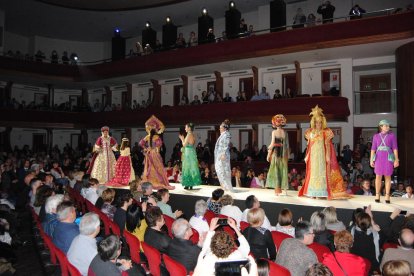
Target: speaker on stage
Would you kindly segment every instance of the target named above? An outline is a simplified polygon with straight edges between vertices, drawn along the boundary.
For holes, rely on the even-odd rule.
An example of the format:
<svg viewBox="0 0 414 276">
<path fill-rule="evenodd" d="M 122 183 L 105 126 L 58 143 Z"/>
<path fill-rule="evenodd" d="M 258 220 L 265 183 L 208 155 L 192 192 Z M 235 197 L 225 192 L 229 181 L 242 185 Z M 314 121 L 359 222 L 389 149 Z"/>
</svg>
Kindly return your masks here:
<svg viewBox="0 0 414 276">
<path fill-rule="evenodd" d="M 237 38 L 240 32 L 240 25 L 241 15 L 240 11 L 237 10 L 233 1 L 230 1 L 229 5 L 229 9 L 225 13 L 225 25 L 226 35 L 228 39 Z"/>
<path fill-rule="evenodd" d="M 283 26 L 286 26 L 286 3 L 282 0 L 274 0 L 270 2 L 270 27 L 272 32 L 284 30 L 287 29 Z"/>
<path fill-rule="evenodd" d="M 177 38 L 177 26 L 174 25 L 171 20 L 170 17 L 167 17 L 166 22 L 167 23 L 163 25 L 162 39 L 162 43 L 164 48 L 167 49 L 175 47 L 176 42 Z"/>
<path fill-rule="evenodd" d="M 156 42 L 157 32 L 151 28 L 151 26 L 149 22 L 146 23 L 146 28 L 142 30 L 142 45 L 143 49 L 147 44 L 151 44 L 150 45 L 153 50 L 156 46 Z"/>
<path fill-rule="evenodd" d="M 115 60 L 124 59 L 125 55 L 125 38 L 123 38 L 119 35 L 112 38 L 112 60 Z"/>
<path fill-rule="evenodd" d="M 198 16 L 198 43 L 201 44 L 206 43 L 207 41 L 207 36 L 209 28 L 215 29 L 214 28 L 214 19 L 208 15 L 207 11 L 204 7 L 203 9 L 202 14 L 199 18 Z"/>
</svg>

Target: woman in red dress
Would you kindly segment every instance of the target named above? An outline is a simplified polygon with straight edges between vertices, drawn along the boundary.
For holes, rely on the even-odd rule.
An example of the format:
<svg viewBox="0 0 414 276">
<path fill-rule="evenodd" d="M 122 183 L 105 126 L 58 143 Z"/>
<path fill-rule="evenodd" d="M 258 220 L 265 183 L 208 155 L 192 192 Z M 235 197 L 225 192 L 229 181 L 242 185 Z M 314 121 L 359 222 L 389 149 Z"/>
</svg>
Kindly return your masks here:
<svg viewBox="0 0 414 276">
<path fill-rule="evenodd" d="M 132 164 L 130 154 L 129 140 L 126 138 L 122 138 L 122 141 L 120 149 L 120 155 L 116 163 L 115 170 L 115 177 L 110 180 L 106 185 L 113 186 L 127 186 L 131 181 L 135 180 L 135 173 Z"/>
</svg>

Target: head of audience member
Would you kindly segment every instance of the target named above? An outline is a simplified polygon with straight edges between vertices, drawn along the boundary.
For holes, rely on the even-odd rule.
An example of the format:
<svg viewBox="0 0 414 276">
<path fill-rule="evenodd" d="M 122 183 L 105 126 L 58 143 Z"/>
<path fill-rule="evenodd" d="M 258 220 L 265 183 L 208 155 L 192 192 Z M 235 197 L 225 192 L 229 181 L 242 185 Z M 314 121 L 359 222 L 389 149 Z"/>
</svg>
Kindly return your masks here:
<svg viewBox="0 0 414 276">
<path fill-rule="evenodd" d="M 161 210 L 159 207 L 151 207 L 146 211 L 145 218 L 146 221 L 148 226 L 149 227 L 154 229 L 160 231 L 161 228 L 165 223 L 162 211 Z"/>
<path fill-rule="evenodd" d="M 34 204 L 35 207 L 40 207 L 45 204 L 47 199 L 51 196 L 54 195 L 54 190 L 50 187 L 46 185 L 43 185 L 39 187 L 36 193 L 36 196 Z"/>
<path fill-rule="evenodd" d="M 158 200 L 164 203 L 167 203 L 168 202 L 170 197 L 169 190 L 164 188 L 165 189 L 159 189 L 157 192 L 157 196 Z"/>
<path fill-rule="evenodd" d="M 359 214 L 364 212 L 364 209 L 360 208 L 356 208 L 353 212 L 352 215 L 352 219 L 351 223 L 352 225 L 356 225 L 356 218 Z"/>
<path fill-rule="evenodd" d="M 305 276 L 333 276 L 333 274 L 329 268 L 323 264 L 321 263 L 315 263 L 309 267 L 305 274 Z"/>
<path fill-rule="evenodd" d="M 46 200 L 45 211 L 48 214 L 56 214 L 57 206 L 63 201 L 64 197 L 63 195 L 59 194 L 57 195 L 53 195 L 51 196 Z"/>
<path fill-rule="evenodd" d="M 233 205 L 234 201 L 231 195 L 227 194 L 226 194 L 222 196 L 220 200 L 222 206 Z"/>
<path fill-rule="evenodd" d="M 279 212 L 278 219 L 278 224 L 281 226 L 291 226 L 293 221 L 293 215 L 291 211 L 289 209 L 285 208 Z"/>
<path fill-rule="evenodd" d="M 61 222 L 69 223 L 73 223 L 75 221 L 76 217 L 76 210 L 73 203 L 69 201 L 62 201 L 57 207 L 56 211 L 58 220 Z"/>
<path fill-rule="evenodd" d="M 414 231 L 414 214 L 410 214 L 406 216 L 404 220 L 403 227 L 401 228 L 408 228 Z"/>
<path fill-rule="evenodd" d="M 361 229 L 362 232 L 367 232 L 368 229 L 372 226 L 371 219 L 370 215 L 364 212 L 363 212 L 356 214 L 356 226 Z"/>
<path fill-rule="evenodd" d="M 142 192 L 142 187 L 138 180 L 134 180 L 129 183 L 130 187 L 130 190 L 132 193 L 137 192 Z"/>
<path fill-rule="evenodd" d="M 247 221 L 250 225 L 252 227 L 257 228 L 262 226 L 265 218 L 265 213 L 263 209 L 261 208 L 253 208 L 249 210 L 247 214 Z"/>
<path fill-rule="evenodd" d="M 260 208 L 260 201 L 253 195 L 251 195 L 247 197 L 245 201 L 245 205 L 247 209 L 258 208 Z"/>
<path fill-rule="evenodd" d="M 382 275 L 385 276 L 410 276 L 411 274 L 411 267 L 409 262 L 401 260 L 392 260 L 385 263 L 382 268 Z"/>
<path fill-rule="evenodd" d="M 195 206 L 195 214 L 200 217 L 203 217 L 205 214 L 207 210 L 207 205 L 206 201 L 205 201 L 201 199 L 201 200 L 196 201 Z"/>
<path fill-rule="evenodd" d="M 118 201 L 117 207 L 121 208 L 125 210 L 133 203 L 133 198 L 131 193 L 129 192 L 125 193 L 124 193 L 119 196 Z"/>
<path fill-rule="evenodd" d="M 314 240 L 315 234 L 311 224 L 309 222 L 305 221 L 301 221 L 296 224 L 295 231 L 295 238 L 301 241 L 303 244 L 308 245 L 312 244 Z"/>
<path fill-rule="evenodd" d="M 87 213 L 82 217 L 80 222 L 79 227 L 80 234 L 94 238 L 99 234 L 100 230 L 100 223 L 99 216 L 94 213 L 91 212 Z"/>
<path fill-rule="evenodd" d="M 407 249 L 413 249 L 414 241 L 414 234 L 412 230 L 408 228 L 405 228 L 401 230 L 399 236 L 399 243 L 402 248 Z"/>
<path fill-rule="evenodd" d="M 337 215 L 336 208 L 332 206 L 330 206 L 323 209 L 322 212 L 325 216 L 325 220 L 326 224 L 333 224 L 339 222 L 337 218 Z"/>
<path fill-rule="evenodd" d="M 349 231 L 344 230 L 342 231 L 336 232 L 334 236 L 334 243 L 336 250 L 342 253 L 350 253 L 350 249 L 352 248 L 353 244 L 353 237 Z"/>
<path fill-rule="evenodd" d="M 313 213 L 310 220 L 313 229 L 316 233 L 321 232 L 326 230 L 326 223 L 325 216 L 321 211 L 317 211 Z"/>
<path fill-rule="evenodd" d="M 407 195 L 410 196 L 413 194 L 413 187 L 410 185 L 408 185 L 405 189 Z"/>
<path fill-rule="evenodd" d="M 174 237 L 180 239 L 189 240 L 193 233 L 191 226 L 188 221 L 182 218 L 178 218 L 180 219 L 175 220 L 173 224 L 172 225 L 172 233 Z"/>
<path fill-rule="evenodd" d="M 211 251 L 216 257 L 224 259 L 228 257 L 233 251 L 236 246 L 234 239 L 231 235 L 224 231 L 215 231 L 215 233 L 213 236 L 211 240 L 210 249 Z"/>
<path fill-rule="evenodd" d="M 71 175 L 73 175 L 73 179 L 77 182 L 78 182 L 82 181 L 83 175 L 84 177 L 84 172 L 82 171 L 76 171 Z"/>
<path fill-rule="evenodd" d="M 33 178 L 32 180 L 31 178 L 30 184 L 29 184 L 31 188 L 33 195 L 35 195 L 38 188 L 42 185 L 42 181 L 41 180 L 37 178 Z"/>
<path fill-rule="evenodd" d="M 88 184 L 89 185 L 88 188 L 92 188 L 93 189 L 98 190 L 99 182 L 98 180 L 94 178 L 90 178 Z"/>
<path fill-rule="evenodd" d="M 113 201 L 115 197 L 115 190 L 110 188 L 108 188 L 104 190 L 103 191 L 101 195 L 102 199 L 103 199 L 104 203 L 111 204 Z"/>
<path fill-rule="evenodd" d="M 219 188 L 219 189 L 214 190 L 212 193 L 212 199 L 213 201 L 217 201 L 221 199 L 224 194 L 224 190 Z"/>
<path fill-rule="evenodd" d="M 97 193 L 99 197 L 102 197 L 102 193 L 109 188 L 105 185 L 98 185 L 97 188 Z"/>
<path fill-rule="evenodd" d="M 144 196 L 148 196 L 152 194 L 153 192 L 153 185 L 149 182 L 143 182 L 141 186 L 142 192 Z"/>
<path fill-rule="evenodd" d="M 362 182 L 361 186 L 364 191 L 369 191 L 371 188 L 371 181 L 368 179 L 364 179 Z"/>
<path fill-rule="evenodd" d="M 135 229 L 140 227 L 141 225 L 141 220 L 143 217 L 143 215 L 142 208 L 136 204 L 133 204 L 129 206 L 126 213 L 126 228 L 130 233 L 134 232 Z"/>
<path fill-rule="evenodd" d="M 122 250 L 120 239 L 115 235 L 110 235 L 101 241 L 98 245 L 98 253 L 101 259 L 105 262 L 109 261 L 114 263 L 121 253 L 121 248 Z"/>
<path fill-rule="evenodd" d="M 88 188 L 89 186 L 89 184 L 90 174 L 84 174 L 82 177 L 82 188 Z"/>
</svg>

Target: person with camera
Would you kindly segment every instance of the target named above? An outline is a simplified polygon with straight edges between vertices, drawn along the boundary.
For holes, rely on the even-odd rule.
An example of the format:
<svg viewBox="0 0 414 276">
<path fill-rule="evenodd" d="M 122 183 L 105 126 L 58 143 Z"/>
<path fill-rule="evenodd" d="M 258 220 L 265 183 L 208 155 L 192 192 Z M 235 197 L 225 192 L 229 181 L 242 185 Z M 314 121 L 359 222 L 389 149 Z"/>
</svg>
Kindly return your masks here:
<svg viewBox="0 0 414 276">
<path fill-rule="evenodd" d="M 215 275 L 215 266 L 217 262 L 224 262 L 247 259 L 250 249 L 249 244 L 246 239 L 238 229 L 236 222 L 232 218 L 225 219 L 213 218 L 210 224 L 210 228 L 205 239 L 202 250 L 199 256 L 196 268 L 193 275 L 201 275 L 205 276 L 210 275 Z M 215 231 L 221 225 L 228 225 L 235 231 L 240 247 L 236 246 L 234 239 L 231 235 L 224 231 Z"/>
<path fill-rule="evenodd" d="M 331 1 L 325 1 L 323 4 L 318 7 L 317 13 L 322 15 L 323 23 L 323 24 L 331 22 L 333 22 L 333 20 L 335 8 L 330 2 Z"/>
</svg>

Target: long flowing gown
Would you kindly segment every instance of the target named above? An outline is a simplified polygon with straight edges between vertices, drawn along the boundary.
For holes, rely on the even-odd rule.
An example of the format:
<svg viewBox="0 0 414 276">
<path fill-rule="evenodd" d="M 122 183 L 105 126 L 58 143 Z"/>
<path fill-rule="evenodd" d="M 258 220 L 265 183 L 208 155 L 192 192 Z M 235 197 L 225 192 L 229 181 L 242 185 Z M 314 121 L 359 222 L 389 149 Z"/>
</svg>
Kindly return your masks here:
<svg viewBox="0 0 414 276">
<path fill-rule="evenodd" d="M 319 197 L 326 197 L 329 199 L 343 199 L 351 197 L 346 192 L 346 187 L 345 187 L 339 166 L 337 162 L 335 151 L 331 141 L 334 135 L 331 129 L 327 128 L 322 130 L 310 129 L 306 130 L 305 137 L 308 141 L 306 168 L 306 175 L 304 184 L 299 192 L 298 196 Z M 327 163 L 326 156 L 329 156 L 329 160 Z"/>
<path fill-rule="evenodd" d="M 182 156 L 181 155 L 182 163 L 182 185 L 185 187 L 192 187 L 201 184 L 201 180 L 200 171 L 198 164 L 197 155 L 194 146 L 190 144 L 185 145 L 187 146 L 181 148 Z"/>
<path fill-rule="evenodd" d="M 128 147 L 123 150 L 120 151 L 120 156 L 117 161 L 116 163 L 115 170 L 115 176 L 106 184 L 108 185 L 115 186 L 119 185 L 126 186 L 132 181 L 135 180 L 135 173 L 133 168 L 132 165 L 130 154 L 130 148 Z"/>
<path fill-rule="evenodd" d="M 272 151 L 271 160 L 266 181 L 266 188 L 275 188 L 275 193 L 280 194 L 282 191 L 282 189 L 288 189 L 288 169 L 289 147 L 289 141 L 287 132 L 285 130 L 285 137 L 281 138 L 275 137 L 274 146 Z"/>
<path fill-rule="evenodd" d="M 150 137 L 148 134 L 146 137 L 141 140 L 139 144 L 146 152 L 144 162 L 144 171 L 142 175 L 142 181 L 152 183 L 154 189 L 167 188 L 169 189 L 173 186 L 170 186 L 167 177 L 162 158 L 159 152 L 162 145 L 162 139 L 157 135 L 152 136 L 152 141 L 149 141 Z"/>
<path fill-rule="evenodd" d="M 232 191 L 231 177 L 230 156 L 230 152 L 229 147 L 231 136 L 228 131 L 224 131 L 219 137 L 216 143 L 214 152 L 215 164 L 215 168 L 220 184 L 224 190 Z M 224 160 L 220 159 L 223 155 L 225 156 Z"/>
<path fill-rule="evenodd" d="M 113 178 L 115 172 L 115 168 L 116 160 L 112 148 L 116 146 L 117 144 L 116 140 L 110 136 L 106 137 L 101 136 L 96 140 L 95 147 L 95 152 L 90 165 L 91 170 L 89 172 L 92 178 L 96 178 L 101 184 L 106 183 Z"/>
</svg>

